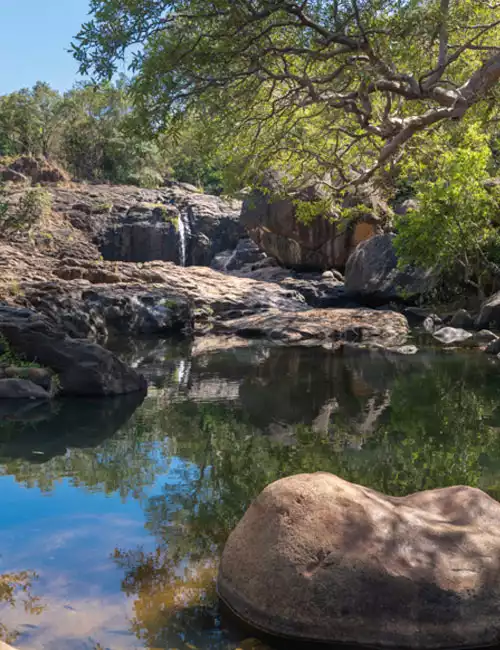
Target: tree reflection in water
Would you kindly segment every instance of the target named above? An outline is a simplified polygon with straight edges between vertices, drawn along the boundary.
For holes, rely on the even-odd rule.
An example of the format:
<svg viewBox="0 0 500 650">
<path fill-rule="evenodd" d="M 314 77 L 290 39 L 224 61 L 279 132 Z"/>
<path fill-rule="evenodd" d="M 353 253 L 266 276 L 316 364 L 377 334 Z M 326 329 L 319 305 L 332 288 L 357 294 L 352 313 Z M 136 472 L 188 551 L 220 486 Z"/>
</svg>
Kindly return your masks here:
<svg viewBox="0 0 500 650">
<path fill-rule="evenodd" d="M 183 373 L 182 387 L 160 380 L 164 353 L 157 365 L 156 388 L 142 405 L 126 400 L 109 401 L 100 406 L 81 402 L 64 405 L 51 417 L 39 413 L 33 426 L 20 426 L 12 417 L 0 436 L 3 471 L 27 487 L 36 486 L 49 493 L 63 476 L 79 489 L 138 500 L 145 514 L 146 527 L 154 540 L 155 551 L 127 547 L 125 542 L 113 553 L 113 560 L 122 572 L 122 591 L 134 601 L 132 631 L 146 648 L 225 650 L 241 646 L 237 630 L 232 637 L 219 617 L 215 586 L 218 559 L 228 535 L 252 500 L 267 484 L 281 477 L 302 472 L 327 471 L 394 496 L 458 483 L 478 486 L 500 499 L 500 367 L 482 355 L 421 353 L 412 358 L 352 354 L 340 357 L 318 350 L 273 349 L 246 350 L 189 359 L 190 376 Z M 167 477 L 163 488 L 158 487 L 158 475 Z M 42 451 L 44 456 L 33 456 L 33 450 Z"/>
<path fill-rule="evenodd" d="M 330 471 L 350 480 L 393 495 L 456 484 L 482 487 L 495 497 L 500 497 L 498 478 L 500 474 L 500 413 L 497 397 L 500 386 L 497 369 L 484 364 L 444 358 L 428 367 L 421 366 L 391 378 L 390 385 L 379 388 L 380 403 L 389 396 L 389 402 L 372 428 L 367 429 L 340 404 L 320 430 L 313 424 L 287 423 L 290 444 L 284 444 L 253 424 L 251 416 L 238 405 L 187 402 L 167 405 L 150 400 L 142 413 L 143 427 L 168 435 L 173 452 L 183 461 L 174 481 L 169 481 L 161 494 L 150 498 L 145 508 L 146 526 L 158 542 L 155 552 L 147 553 L 140 549 L 116 550 L 114 559 L 125 572 L 122 588 L 127 595 L 135 598 L 133 631 L 148 648 L 195 648 L 212 649 L 235 648 L 238 644 L 220 631 L 215 588 L 217 561 L 228 535 L 252 500 L 266 484 L 283 476 L 309 471 Z"/>
<path fill-rule="evenodd" d="M 38 578 L 37 574 L 31 571 L 23 571 L 21 572 L 0 574 L 0 612 L 2 607 L 12 607 L 10 608 L 22 607 L 27 614 L 32 615 L 39 615 L 45 608 L 40 598 L 33 594 L 33 584 Z M 19 635 L 18 631 L 8 629 L 6 625 L 0 621 L 0 640 L 10 644 L 16 641 Z"/>
</svg>

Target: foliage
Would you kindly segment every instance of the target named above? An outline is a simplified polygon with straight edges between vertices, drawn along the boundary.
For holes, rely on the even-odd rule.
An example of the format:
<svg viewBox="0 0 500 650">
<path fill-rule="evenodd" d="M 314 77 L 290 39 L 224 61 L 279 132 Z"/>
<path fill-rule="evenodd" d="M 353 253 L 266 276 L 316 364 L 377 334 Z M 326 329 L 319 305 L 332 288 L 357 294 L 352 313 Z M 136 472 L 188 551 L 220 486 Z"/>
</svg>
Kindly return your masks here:
<svg viewBox="0 0 500 650">
<path fill-rule="evenodd" d="M 51 193 L 41 187 L 34 187 L 26 190 L 21 195 L 17 204 L 5 203 L 5 209 L 0 210 L 0 226 L 3 231 L 18 231 L 25 230 L 30 232 L 33 227 L 41 222 L 46 217 L 50 215 L 52 207 L 52 197 Z"/>
<path fill-rule="evenodd" d="M 414 0 L 272 0 L 239 1 L 173 0 L 92 0 L 90 21 L 84 24 L 72 47 L 83 72 L 109 79 L 122 61 L 130 60 L 134 76 L 132 88 L 142 121 L 155 133 L 175 123 L 179 116 L 206 113 L 210 116 L 228 165 L 244 166 L 240 176 L 246 179 L 272 164 L 296 177 L 314 176 L 335 189 L 364 182 L 393 162 L 415 135 L 485 107 L 495 116 L 500 74 L 499 25 L 497 4 L 480 0 L 429 0 L 421 3 Z"/>
<path fill-rule="evenodd" d="M 13 608 L 17 606 L 21 603 L 26 613 L 35 615 L 39 615 L 45 608 L 38 597 L 33 595 L 33 582 L 38 579 L 38 575 L 31 571 L 21 571 L 23 572 L 0 574 L 0 604 L 6 605 Z M 0 642 L 14 643 L 18 636 L 18 632 L 8 630 L 6 626 L 0 622 Z"/>
<path fill-rule="evenodd" d="M 0 97 L 0 153 L 6 164 L 17 156 L 26 155 L 50 158 L 68 169 L 74 177 L 84 180 L 132 184 L 147 187 L 159 187 L 169 177 L 207 187 L 213 190 L 220 190 L 219 173 L 206 134 L 195 119 L 168 135 L 152 139 L 138 129 L 135 111 L 127 80 L 121 77 L 116 83 L 104 83 L 97 85 L 81 82 L 63 96 L 40 81 L 34 87 Z"/>
<path fill-rule="evenodd" d="M 492 290 L 492 276 L 500 280 L 500 238 L 498 230 L 498 218 L 500 214 L 500 193 L 497 186 L 489 186 L 492 155 L 488 135 L 481 131 L 477 124 L 472 124 L 461 136 L 459 141 L 451 142 L 448 147 L 435 143 L 436 154 L 431 161 L 416 157 L 407 164 L 402 175 L 405 179 L 411 179 L 417 207 L 398 219 L 396 225 L 398 232 L 396 246 L 402 263 L 414 263 L 425 268 L 434 268 L 454 276 L 457 285 L 464 284 L 474 285 L 483 296 L 486 289 Z"/>
</svg>

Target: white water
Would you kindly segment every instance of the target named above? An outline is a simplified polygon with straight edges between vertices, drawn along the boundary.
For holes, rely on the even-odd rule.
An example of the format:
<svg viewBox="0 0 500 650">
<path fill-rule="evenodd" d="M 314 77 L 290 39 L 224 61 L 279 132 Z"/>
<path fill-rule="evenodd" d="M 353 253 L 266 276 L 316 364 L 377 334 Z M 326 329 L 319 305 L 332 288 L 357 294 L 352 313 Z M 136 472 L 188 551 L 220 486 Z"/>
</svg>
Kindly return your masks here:
<svg viewBox="0 0 500 650">
<path fill-rule="evenodd" d="M 189 222 L 187 216 L 185 218 L 181 212 L 178 221 L 179 244 L 180 262 L 181 266 L 185 267 L 187 262 L 187 241 L 190 234 L 191 234 Z"/>
</svg>

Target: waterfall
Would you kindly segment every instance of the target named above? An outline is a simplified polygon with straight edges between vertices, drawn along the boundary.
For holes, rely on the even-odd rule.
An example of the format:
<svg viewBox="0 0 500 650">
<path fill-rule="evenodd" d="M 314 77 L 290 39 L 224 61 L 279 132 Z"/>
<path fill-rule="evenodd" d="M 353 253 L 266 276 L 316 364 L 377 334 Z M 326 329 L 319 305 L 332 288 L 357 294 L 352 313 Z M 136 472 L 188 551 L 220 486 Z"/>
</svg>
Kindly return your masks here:
<svg viewBox="0 0 500 650">
<path fill-rule="evenodd" d="M 187 245 L 191 232 L 188 216 L 184 216 L 182 212 L 181 212 L 178 219 L 179 250 L 179 254 L 180 262 L 181 266 L 185 267 L 187 264 Z"/>
</svg>

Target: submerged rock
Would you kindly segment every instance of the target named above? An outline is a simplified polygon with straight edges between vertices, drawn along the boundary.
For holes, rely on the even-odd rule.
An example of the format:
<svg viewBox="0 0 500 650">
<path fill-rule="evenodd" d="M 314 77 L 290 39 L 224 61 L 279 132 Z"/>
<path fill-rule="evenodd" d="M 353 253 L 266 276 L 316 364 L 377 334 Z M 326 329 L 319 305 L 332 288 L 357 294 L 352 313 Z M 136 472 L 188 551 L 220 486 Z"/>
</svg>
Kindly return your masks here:
<svg viewBox="0 0 500 650">
<path fill-rule="evenodd" d="M 422 492 L 402 498 L 390 497 L 326 473 L 296 475 L 269 485 L 252 504 L 228 540 L 222 556 L 218 580 L 218 592 L 223 601 L 244 621 L 266 632 L 299 640 L 393 647 L 420 648 L 472 647 L 497 644 L 500 640 L 500 589 L 497 578 L 500 553 L 500 504 L 478 489 L 460 486 Z"/>
</svg>

